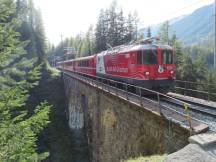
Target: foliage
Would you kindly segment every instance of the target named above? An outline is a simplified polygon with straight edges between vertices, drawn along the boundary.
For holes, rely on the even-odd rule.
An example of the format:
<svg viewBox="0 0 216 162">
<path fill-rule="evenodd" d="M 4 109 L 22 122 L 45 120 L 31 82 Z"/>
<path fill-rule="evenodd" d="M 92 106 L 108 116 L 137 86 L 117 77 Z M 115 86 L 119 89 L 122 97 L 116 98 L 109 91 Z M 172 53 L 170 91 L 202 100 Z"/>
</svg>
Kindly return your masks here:
<svg viewBox="0 0 216 162">
<path fill-rule="evenodd" d="M 54 60 L 59 61 L 66 59 L 71 59 L 75 57 L 80 57 L 87 56 L 106 50 L 112 46 L 112 47 L 124 44 L 130 42 L 138 37 L 136 33 L 138 20 L 136 13 L 132 14 L 130 12 L 127 17 L 125 17 L 122 9 L 118 7 L 115 1 L 109 6 L 109 8 L 104 10 L 102 9 L 99 14 L 98 20 L 95 28 L 91 25 L 86 33 L 81 33 L 75 36 L 76 37 L 67 38 L 60 43 L 56 48 L 50 45 L 49 52 L 49 62 L 53 62 Z M 72 55 L 68 56 L 69 55 L 64 55 L 64 47 L 71 47 L 74 49 L 73 53 L 76 56 Z"/>
<path fill-rule="evenodd" d="M 147 29 L 147 36 L 148 38 L 152 37 L 151 31 L 151 27 L 149 26 Z"/>
<path fill-rule="evenodd" d="M 161 38 L 161 39 L 160 43 L 167 44 L 171 45 L 173 47 L 174 51 L 174 58 L 176 66 L 176 76 L 178 80 L 188 81 L 196 83 L 197 84 L 187 84 L 187 88 L 192 89 L 194 89 L 207 92 L 211 90 L 212 93 L 215 93 L 216 85 L 216 80 L 213 79 L 216 78 L 216 72 L 212 72 L 213 62 L 213 52 L 212 43 L 207 40 L 205 41 L 203 40 L 201 44 L 197 45 L 193 45 L 187 46 L 182 43 L 176 36 L 174 33 L 170 39 L 170 28 L 169 23 L 168 21 L 163 24 L 162 24 L 160 32 Z M 195 97 L 202 97 L 202 95 L 197 93 L 194 93 L 191 91 L 187 93 L 187 95 L 191 95 Z M 177 85 L 183 87 L 185 88 L 185 85 Z M 181 93 L 180 90 L 179 93 Z M 212 85 L 207 85 L 210 84 Z"/>
<path fill-rule="evenodd" d="M 101 10 L 96 27 L 95 40 L 96 52 L 102 51 L 107 49 L 107 44 L 108 44 L 113 47 L 115 46 L 122 45 L 122 44 L 130 42 L 132 39 L 137 39 L 137 34 L 135 34 L 135 38 L 134 37 L 134 33 L 135 33 L 137 29 L 137 25 L 138 21 L 136 12 L 133 16 L 130 12 L 127 19 L 126 16 L 125 18 L 121 8 L 118 8 L 117 3 L 114 1 L 109 8 L 105 10 Z"/>
<path fill-rule="evenodd" d="M 16 5 L 17 3 L 16 10 L 16 16 L 20 21 L 21 19 L 21 26 L 16 30 L 21 34 L 20 38 L 22 41 L 27 40 L 29 40 L 29 42 L 25 48 L 27 52 L 28 56 L 27 55 L 28 58 L 37 57 L 37 60 L 38 64 L 45 63 L 46 63 L 47 59 L 47 51 L 45 33 L 43 25 L 42 17 L 40 11 L 41 10 L 36 10 L 34 6 L 33 0 L 17 0 Z"/>
<path fill-rule="evenodd" d="M 148 156 L 136 158 L 125 161 L 126 162 L 164 162 L 167 155 L 151 155 L 153 156 Z"/>
<path fill-rule="evenodd" d="M 49 153 L 43 153 L 41 154 L 37 153 L 37 147 L 36 143 L 38 134 L 48 123 L 48 115 L 50 107 L 47 102 L 43 102 L 35 108 L 25 106 L 28 99 L 30 90 L 37 85 L 37 81 L 40 76 L 40 66 L 34 66 L 35 60 L 33 59 L 27 59 L 27 52 L 23 49 L 27 47 L 28 41 L 19 41 L 20 34 L 16 30 L 22 22 L 21 15 L 15 14 L 17 10 L 14 0 L 0 0 L 0 63 L 1 61 L 0 68 L 0 161 L 5 162 L 20 161 L 24 162 L 31 161 L 40 161 L 46 157 Z"/>
<path fill-rule="evenodd" d="M 30 94 L 30 99 L 28 103 L 28 107 L 34 107 L 45 99 L 49 104 L 53 105 L 50 110 L 49 117 L 50 122 L 44 130 L 40 133 L 39 137 L 39 141 L 37 142 L 38 146 L 38 151 L 40 152 L 49 151 L 49 156 L 43 161 L 60 162 L 70 162 L 76 161 L 76 153 L 74 145 L 76 139 L 73 138 L 73 134 L 68 126 L 68 120 L 66 116 L 67 107 L 66 103 L 66 99 L 64 91 L 64 82 L 59 72 L 55 69 L 49 67 L 49 70 L 43 70 L 41 77 L 39 81 L 39 85 L 32 90 Z M 80 155 L 83 156 L 85 155 Z"/>
<path fill-rule="evenodd" d="M 169 21 L 165 21 L 167 22 L 164 22 L 161 26 L 159 33 L 160 37 L 160 43 L 164 44 L 168 44 L 169 46 L 170 42 L 170 28 Z"/>
</svg>

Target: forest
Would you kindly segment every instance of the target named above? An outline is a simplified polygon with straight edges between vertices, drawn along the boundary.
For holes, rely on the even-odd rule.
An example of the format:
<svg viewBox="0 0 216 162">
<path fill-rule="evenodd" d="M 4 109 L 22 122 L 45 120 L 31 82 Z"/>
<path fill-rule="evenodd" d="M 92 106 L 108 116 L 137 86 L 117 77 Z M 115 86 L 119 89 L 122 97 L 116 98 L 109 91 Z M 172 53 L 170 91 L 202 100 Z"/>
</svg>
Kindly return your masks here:
<svg viewBox="0 0 216 162">
<path fill-rule="evenodd" d="M 48 72 L 52 69 L 49 64 L 54 65 L 56 61 L 59 61 L 76 57 L 81 57 L 91 55 L 107 49 L 110 46 L 115 46 L 128 43 L 134 40 L 151 37 L 151 27 L 148 28 L 145 33 L 138 33 L 137 26 L 139 22 L 137 13 L 130 13 L 126 16 L 121 8 L 114 2 L 106 9 L 102 9 L 98 16 L 97 24 L 91 25 L 86 33 L 81 33 L 74 37 L 70 37 L 65 39 L 56 47 L 47 41 L 41 14 L 40 10 L 35 8 L 32 0 L 0 0 L 0 94 L 0 161 L 7 162 L 20 161 L 24 162 L 35 161 L 41 161 L 45 159 L 50 155 L 49 150 L 39 149 L 38 139 L 40 134 L 50 123 L 50 113 L 53 108 L 53 104 L 47 101 L 42 99 L 32 104 L 32 94 L 39 84 L 44 72 Z M 192 45 L 184 45 L 175 35 L 169 36 L 169 22 L 167 21 L 161 26 L 160 33 L 161 40 L 157 43 L 173 45 L 175 56 L 175 61 L 177 68 L 177 79 L 201 83 L 207 86 L 198 87 L 204 90 L 207 88 L 212 92 L 216 93 L 216 71 L 213 67 L 213 50 L 213 43 L 204 41 L 202 44 Z M 64 56 L 64 47 L 72 47 L 75 55 Z M 207 84 L 211 84 L 210 88 Z"/>
<path fill-rule="evenodd" d="M 11 0 L 0 0 L 0 80 L 0 155 L 0 161 L 4 162 L 21 161 L 40 161 L 45 158 L 50 154 L 47 152 L 38 152 L 37 143 L 38 136 L 40 132 L 49 122 L 49 113 L 52 106 L 44 100 L 33 107 L 33 105 L 29 104 L 30 92 L 38 85 L 42 70 L 47 68 L 47 57 L 45 35 L 40 11 L 35 9 L 32 1 L 19 0 L 15 1 Z"/>
</svg>

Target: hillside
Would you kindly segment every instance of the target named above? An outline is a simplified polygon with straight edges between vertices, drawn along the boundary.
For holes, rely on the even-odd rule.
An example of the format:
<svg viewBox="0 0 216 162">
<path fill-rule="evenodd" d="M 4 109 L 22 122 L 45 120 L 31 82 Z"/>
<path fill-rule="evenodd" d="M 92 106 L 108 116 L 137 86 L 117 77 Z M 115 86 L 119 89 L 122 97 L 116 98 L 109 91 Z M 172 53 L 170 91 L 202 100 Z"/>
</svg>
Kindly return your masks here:
<svg viewBox="0 0 216 162">
<path fill-rule="evenodd" d="M 214 23 L 214 15 L 213 17 L 214 11 L 214 3 L 210 5 L 204 6 L 194 11 L 193 13 L 179 17 L 169 20 L 171 27 L 171 32 L 176 34 L 178 38 L 187 44 L 192 44 L 200 42 L 201 40 L 213 37 Z M 160 28 L 161 24 L 158 24 L 151 27 L 153 36 L 154 35 L 156 35 Z M 140 32 L 142 32 L 146 29 L 141 29 Z"/>
</svg>

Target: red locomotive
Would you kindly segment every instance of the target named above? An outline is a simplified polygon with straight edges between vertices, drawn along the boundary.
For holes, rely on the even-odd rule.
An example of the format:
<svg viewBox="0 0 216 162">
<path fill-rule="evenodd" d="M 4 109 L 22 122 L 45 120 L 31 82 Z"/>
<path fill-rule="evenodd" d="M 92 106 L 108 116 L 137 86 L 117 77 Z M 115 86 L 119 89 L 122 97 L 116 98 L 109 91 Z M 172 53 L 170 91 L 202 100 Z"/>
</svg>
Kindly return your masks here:
<svg viewBox="0 0 216 162">
<path fill-rule="evenodd" d="M 173 50 L 170 46 L 166 45 L 160 45 L 152 44 L 152 39 L 148 39 L 134 44 L 118 46 L 94 55 L 66 61 L 57 63 L 57 68 L 63 68 L 69 71 L 73 71 L 85 74 L 103 77 L 142 87 L 151 89 L 160 90 L 167 90 L 173 85 L 175 77 L 175 65 L 173 59 Z"/>
</svg>

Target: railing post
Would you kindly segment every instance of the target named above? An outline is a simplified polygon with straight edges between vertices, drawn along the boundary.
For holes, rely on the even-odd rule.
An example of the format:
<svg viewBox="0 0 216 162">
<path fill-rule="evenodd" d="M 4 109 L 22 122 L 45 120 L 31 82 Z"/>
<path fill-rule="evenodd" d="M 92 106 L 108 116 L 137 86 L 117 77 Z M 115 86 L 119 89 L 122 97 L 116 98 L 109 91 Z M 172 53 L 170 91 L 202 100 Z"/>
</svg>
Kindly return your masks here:
<svg viewBox="0 0 216 162">
<path fill-rule="evenodd" d="M 192 127 L 191 118 L 189 112 L 188 106 L 185 102 L 184 104 L 184 108 L 186 109 L 184 109 L 186 116 L 186 118 L 188 121 L 190 129 L 190 135 L 192 135 L 193 128 Z"/>
<path fill-rule="evenodd" d="M 209 89 L 209 84 L 207 84 L 207 93 L 208 97 L 207 95 L 208 99 L 207 99 L 209 102 L 210 98 L 209 94 L 210 96 L 209 92 L 210 94 Z"/>
<path fill-rule="evenodd" d="M 115 82 L 116 95 L 118 96 L 117 89 L 117 82 Z"/>
<path fill-rule="evenodd" d="M 103 77 L 101 80 L 101 87 L 103 91 Z"/>
<path fill-rule="evenodd" d="M 110 80 L 108 80 L 108 92 L 110 92 Z"/>
<path fill-rule="evenodd" d="M 141 88 L 139 88 L 140 100 L 140 105 L 143 106 L 142 101 L 142 97 Z"/>
<path fill-rule="evenodd" d="M 129 99 L 128 96 L 128 88 L 126 83 L 126 99 L 128 100 Z"/>
<path fill-rule="evenodd" d="M 161 94 L 157 93 L 158 106 L 161 116 L 162 114 L 162 112 L 160 104 L 160 95 Z"/>
</svg>

